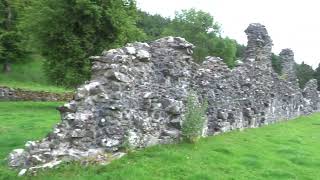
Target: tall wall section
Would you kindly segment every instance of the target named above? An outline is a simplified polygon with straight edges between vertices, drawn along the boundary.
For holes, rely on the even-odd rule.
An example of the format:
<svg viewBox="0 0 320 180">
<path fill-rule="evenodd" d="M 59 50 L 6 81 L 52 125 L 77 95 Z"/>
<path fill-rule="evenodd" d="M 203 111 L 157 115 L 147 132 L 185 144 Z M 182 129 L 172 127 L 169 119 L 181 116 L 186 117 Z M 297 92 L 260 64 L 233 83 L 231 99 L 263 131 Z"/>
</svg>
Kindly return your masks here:
<svg viewBox="0 0 320 180">
<path fill-rule="evenodd" d="M 58 164 L 65 159 L 78 159 L 106 152 L 117 153 L 123 144 L 127 143 L 132 147 L 141 148 L 157 144 L 171 143 L 177 141 L 181 134 L 181 128 L 186 110 L 186 99 L 190 91 L 195 91 L 200 101 L 206 99 L 208 103 L 207 120 L 204 126 L 204 135 L 212 135 L 236 129 L 259 127 L 265 125 L 319 111 L 320 107 L 319 94 L 314 80 L 310 81 L 304 90 L 300 90 L 296 84 L 279 77 L 271 68 L 271 55 L 272 41 L 263 25 L 259 24 L 251 24 L 246 31 L 248 38 L 248 46 L 246 52 L 246 57 L 243 64 L 231 70 L 218 57 L 209 57 L 200 65 L 193 62 L 192 53 L 194 46 L 181 38 L 173 37 L 163 38 L 150 43 L 135 43 L 129 44 L 125 47 L 104 52 L 101 56 L 92 57 L 94 62 L 92 69 L 92 79 L 78 89 L 74 99 L 60 108 L 62 120 L 47 137 L 40 141 L 34 142 L 27 142 L 25 149 L 14 150 L 9 156 L 8 160 L 10 166 L 20 168 L 40 168 Z"/>
</svg>

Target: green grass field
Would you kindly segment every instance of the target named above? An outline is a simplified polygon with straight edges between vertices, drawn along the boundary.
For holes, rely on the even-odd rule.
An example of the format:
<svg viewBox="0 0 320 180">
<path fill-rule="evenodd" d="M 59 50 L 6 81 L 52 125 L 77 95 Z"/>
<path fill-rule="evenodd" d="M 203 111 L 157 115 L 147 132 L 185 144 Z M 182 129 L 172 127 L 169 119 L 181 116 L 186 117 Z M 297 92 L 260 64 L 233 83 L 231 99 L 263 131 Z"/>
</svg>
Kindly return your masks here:
<svg viewBox="0 0 320 180">
<path fill-rule="evenodd" d="M 59 119 L 58 112 L 54 109 L 60 103 L 10 102 L 0 102 L 0 157 L 1 161 L 0 170 L 0 179 L 31 179 L 46 180 L 55 179 L 78 180 L 92 180 L 119 179 L 128 180 L 135 179 L 139 180 L 162 179 L 191 179 L 196 180 L 215 179 L 219 180 L 224 179 L 266 179 L 270 180 L 287 179 L 307 180 L 314 179 L 320 179 L 320 113 L 290 121 L 280 123 L 255 129 L 249 129 L 239 132 L 233 132 L 202 139 L 197 144 L 181 144 L 156 146 L 131 153 L 123 158 L 115 161 L 107 166 L 94 166 L 84 167 L 75 163 L 61 166 L 55 169 L 41 172 L 35 177 L 16 178 L 17 172 L 8 169 L 3 160 L 12 149 L 22 147 L 26 141 L 44 137 Z"/>
<path fill-rule="evenodd" d="M 43 58 L 41 56 L 37 55 L 34 55 L 25 60 L 25 62 L 12 64 L 12 71 L 9 73 L 5 74 L 1 72 L 0 73 L 0 86 L 6 86 L 14 88 L 19 88 L 28 90 L 53 92 L 58 93 L 71 92 L 71 90 L 61 87 L 54 86 L 49 84 L 44 73 L 42 66 L 43 62 Z"/>
</svg>

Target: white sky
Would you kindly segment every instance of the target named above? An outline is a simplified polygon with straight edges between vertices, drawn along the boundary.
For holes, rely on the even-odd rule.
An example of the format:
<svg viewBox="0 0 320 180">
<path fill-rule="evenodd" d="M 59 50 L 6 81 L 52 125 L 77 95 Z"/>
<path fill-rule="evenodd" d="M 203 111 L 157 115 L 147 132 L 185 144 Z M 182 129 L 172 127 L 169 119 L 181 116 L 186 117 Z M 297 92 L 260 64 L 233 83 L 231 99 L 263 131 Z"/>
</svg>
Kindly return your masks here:
<svg viewBox="0 0 320 180">
<path fill-rule="evenodd" d="M 137 5 L 139 8 L 152 14 L 160 14 L 166 17 L 173 17 L 175 12 L 184 9 L 194 8 L 208 12 L 214 17 L 215 21 L 222 25 L 223 35 L 235 39 L 242 44 L 246 44 L 247 40 L 244 31 L 250 23 L 255 23 L 257 22 L 265 25 L 274 43 L 273 51 L 277 54 L 284 48 L 290 48 L 294 51 L 296 62 L 301 63 L 302 61 L 316 68 L 320 61 L 320 49 L 319 45 L 320 41 L 320 0 L 233 0 L 137 0 Z"/>
</svg>

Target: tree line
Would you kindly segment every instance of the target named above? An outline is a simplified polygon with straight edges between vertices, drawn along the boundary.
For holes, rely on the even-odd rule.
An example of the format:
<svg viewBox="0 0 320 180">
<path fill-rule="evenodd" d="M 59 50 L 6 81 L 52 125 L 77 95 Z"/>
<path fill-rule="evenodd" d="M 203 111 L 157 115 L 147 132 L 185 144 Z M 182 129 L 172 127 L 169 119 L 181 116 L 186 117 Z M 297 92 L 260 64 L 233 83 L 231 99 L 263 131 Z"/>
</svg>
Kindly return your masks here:
<svg viewBox="0 0 320 180">
<path fill-rule="evenodd" d="M 300 88 L 304 88 L 307 82 L 312 79 L 316 79 L 318 83 L 318 89 L 320 92 L 320 62 L 317 68 L 315 70 L 309 65 L 304 62 L 303 62 L 300 64 L 295 63 L 295 69 L 299 84 Z M 282 75 L 282 66 L 281 59 L 278 55 L 274 54 L 272 54 L 272 59 L 271 57 L 272 62 L 272 66 L 275 71 L 276 72 L 280 75 Z"/>
<path fill-rule="evenodd" d="M 195 45 L 194 57 L 195 61 L 199 62 L 203 61 L 206 56 L 220 56 L 231 69 L 236 65 L 236 60 L 242 58 L 244 54 L 245 46 L 238 43 L 234 40 L 230 38 L 221 36 L 221 27 L 209 13 L 199 10 L 192 9 L 176 12 L 175 16 L 171 19 L 157 15 L 152 15 L 138 9 L 134 0 L 20 0 L 0 0 L 0 62 L 3 66 L 3 73 L 10 71 L 10 65 L 16 62 L 25 60 L 27 55 L 34 54 L 41 54 L 46 60 L 43 67 L 49 82 L 56 85 L 70 87 L 75 87 L 90 78 L 90 72 L 91 64 L 89 57 L 95 55 L 100 54 L 103 50 L 120 47 L 129 42 L 138 41 L 151 41 L 168 35 L 184 37 L 188 41 Z M 272 57 L 273 66 L 277 72 L 281 71 L 280 63 L 275 55 Z M 304 81 L 310 77 L 302 73 L 300 81 Z M 301 72 L 307 71 L 306 64 L 301 67 Z"/>
</svg>

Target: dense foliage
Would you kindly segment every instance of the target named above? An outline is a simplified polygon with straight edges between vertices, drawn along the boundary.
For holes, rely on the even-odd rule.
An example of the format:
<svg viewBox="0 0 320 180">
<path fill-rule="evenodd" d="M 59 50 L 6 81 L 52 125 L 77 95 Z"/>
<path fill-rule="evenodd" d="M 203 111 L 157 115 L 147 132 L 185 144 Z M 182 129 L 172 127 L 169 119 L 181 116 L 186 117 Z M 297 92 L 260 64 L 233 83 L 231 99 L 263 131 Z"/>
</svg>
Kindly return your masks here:
<svg viewBox="0 0 320 180">
<path fill-rule="evenodd" d="M 318 83 L 318 89 L 320 92 L 320 62 L 318 66 L 315 70 L 314 75 L 314 79 L 316 79 Z"/>
<path fill-rule="evenodd" d="M 74 87 L 82 83 L 90 77 L 90 71 L 91 63 L 89 59 L 90 56 L 100 54 L 103 50 L 122 46 L 128 42 L 137 41 L 151 41 L 166 36 L 179 36 L 184 38 L 195 45 L 194 57 L 197 62 L 202 62 L 206 56 L 220 56 L 231 69 L 236 65 L 236 60 L 243 58 L 246 47 L 227 37 L 221 37 L 221 27 L 209 13 L 199 10 L 192 9 L 176 12 L 175 17 L 171 19 L 158 15 L 152 15 L 137 9 L 136 5 L 134 0 L 17 0 L 0 0 L 0 64 L 2 64 L 5 72 L 10 71 L 11 64 L 26 59 L 27 49 L 37 55 L 42 54 L 45 59 L 43 70 L 51 84 L 70 87 Z M 310 79 L 311 69 L 304 64 L 297 66 L 301 88 Z M 281 63 L 278 56 L 273 54 L 272 59 L 272 63 L 273 67 L 277 73 L 281 74 Z M 316 79 L 320 79 L 318 74 L 313 75 Z"/>
<path fill-rule="evenodd" d="M 181 36 L 187 39 L 186 40 L 192 43 L 196 46 L 194 53 L 194 57 L 196 61 L 200 62 L 204 60 L 206 56 L 218 56 L 222 58 L 229 67 L 234 67 L 235 64 L 237 47 L 235 41 L 228 38 L 222 38 L 220 35 L 220 26 L 215 22 L 213 17 L 208 13 L 204 12 L 200 10 L 191 9 L 189 10 L 182 10 L 181 12 L 177 12 L 174 19 L 171 22 L 164 30 L 163 35 Z"/>
<path fill-rule="evenodd" d="M 234 40 L 227 37 L 223 39 L 220 35 L 220 27 L 218 24 L 210 14 L 200 10 L 198 11 L 194 9 L 190 9 L 188 10 L 184 10 L 177 12 L 175 16 L 172 20 L 158 15 L 151 15 L 144 12 L 140 12 L 140 19 L 138 23 L 138 27 L 144 30 L 147 35 L 148 40 L 153 40 L 161 37 L 168 36 L 177 36 L 181 37 L 186 38 L 186 40 L 194 44 L 196 47 L 194 51 L 194 57 L 197 62 L 202 62 L 206 56 L 217 56 L 222 58 L 226 64 L 230 67 L 234 67 L 236 58 L 241 58 L 244 52 L 245 46 L 239 44 Z"/>
<path fill-rule="evenodd" d="M 47 58 L 45 66 L 45 71 L 52 82 L 57 85 L 74 86 L 80 84 L 90 76 L 90 64 L 89 57 L 100 53 L 105 49 L 121 46 L 128 42 L 136 40 L 142 39 L 145 34 L 135 26 L 137 15 L 135 2 L 130 0 L 125 1 L 119 0 L 112 0 L 108 1 L 102 0 L 72 0 L 68 1 L 62 0 L 44 0 L 40 1 L 34 1 L 30 7 L 26 12 L 21 26 L 29 32 L 31 37 L 35 39 L 38 44 L 42 54 Z"/>
<path fill-rule="evenodd" d="M 142 29 L 146 35 L 146 40 L 154 40 L 163 37 L 163 33 L 165 28 L 171 23 L 171 20 L 168 18 L 162 17 L 162 16 L 157 14 L 155 15 L 148 14 L 147 12 L 139 11 L 138 10 L 139 18 L 137 24 L 138 28 Z"/>
<path fill-rule="evenodd" d="M 23 48 L 23 38 L 20 32 L 17 27 L 18 14 L 19 6 L 21 2 L 17 0 L 0 0 L 0 61 L 3 65 L 3 72 L 7 73 L 7 72 L 11 71 L 11 64 L 14 62 L 22 60 L 26 55 L 27 54 L 25 48 Z"/>
<path fill-rule="evenodd" d="M 271 59 L 272 63 L 272 66 L 275 72 L 279 74 L 280 76 L 282 73 L 282 65 L 281 60 L 279 56 L 274 54 L 273 52 L 272 55 Z"/>
<path fill-rule="evenodd" d="M 306 84 L 309 80 L 313 79 L 314 73 L 314 71 L 310 65 L 306 64 L 303 61 L 302 63 L 297 65 L 296 68 L 297 68 L 296 70 L 300 88 L 304 88 Z"/>
<path fill-rule="evenodd" d="M 245 53 L 246 46 L 241 44 L 238 44 L 237 42 L 236 46 L 237 50 L 236 53 L 236 57 L 240 59 L 244 57 Z"/>
<path fill-rule="evenodd" d="M 10 31 L 4 27 L 0 29 L 2 42 L 0 46 L 1 61 L 7 68 L 9 63 L 18 59 L 24 55 L 20 45 L 23 37 L 29 41 L 23 45 L 36 54 L 42 54 L 46 59 L 44 66 L 44 71 L 52 84 L 73 87 L 82 83 L 89 78 L 91 65 L 89 57 L 93 55 L 100 54 L 103 50 L 122 46 L 128 42 L 139 40 L 144 40 L 149 41 L 169 35 L 185 37 L 187 40 L 196 45 L 194 55 L 195 59 L 199 62 L 203 61 L 208 55 L 221 57 L 229 67 L 234 67 L 236 58 L 240 58 L 243 54 L 245 47 L 233 40 L 228 38 L 222 38 L 220 35 L 220 27 L 209 13 L 193 9 L 177 12 L 175 18 L 171 19 L 163 17 L 159 15 L 151 15 L 142 11 L 138 11 L 134 0 L 125 1 L 121 0 L 104 1 L 98 0 L 72 0 L 68 1 L 60 0 L 33 0 L 13 1 L 1 0 L 1 21 L 3 25 L 11 23 Z M 8 7 L 13 15 L 8 18 Z M 21 36 L 21 29 L 24 36 Z M 3 33 L 5 29 L 7 33 Z"/>
</svg>

